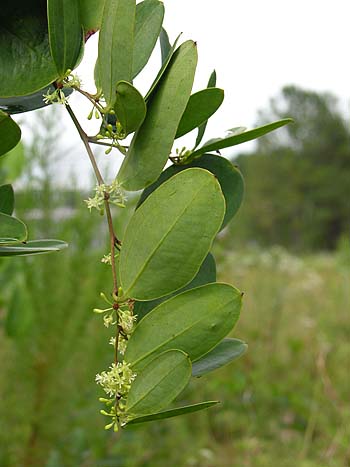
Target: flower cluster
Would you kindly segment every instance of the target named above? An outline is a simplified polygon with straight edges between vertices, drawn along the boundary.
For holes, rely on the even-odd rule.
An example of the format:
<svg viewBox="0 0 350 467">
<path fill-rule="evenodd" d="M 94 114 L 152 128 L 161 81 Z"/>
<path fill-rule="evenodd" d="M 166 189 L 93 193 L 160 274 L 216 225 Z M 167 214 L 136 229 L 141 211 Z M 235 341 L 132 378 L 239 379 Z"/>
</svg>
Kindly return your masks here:
<svg viewBox="0 0 350 467">
<path fill-rule="evenodd" d="M 101 259 L 101 263 L 103 263 L 111 266 L 112 264 L 112 262 L 111 253 L 104 255 Z M 116 259 L 119 255 L 119 251 L 117 251 L 114 256 Z"/>
<path fill-rule="evenodd" d="M 124 361 L 116 364 L 114 363 L 109 367 L 109 371 L 104 371 L 96 376 L 95 380 L 97 384 L 101 385 L 103 389 L 109 396 L 120 397 L 125 397 L 130 389 L 131 383 L 136 378 L 136 374 L 132 370 L 129 364 Z"/>
<path fill-rule="evenodd" d="M 181 149 L 177 148 L 176 149 L 176 155 L 171 157 L 170 159 L 177 165 L 180 165 L 186 163 L 190 157 L 193 151 L 186 148 L 187 147 L 182 147 Z"/>
<path fill-rule="evenodd" d="M 115 179 L 110 185 L 104 184 L 97 184 L 95 188 L 95 196 L 92 198 L 88 198 L 85 202 L 87 206 L 90 211 L 94 208 L 103 214 L 104 208 L 104 203 L 107 198 L 108 202 L 120 207 L 125 207 L 126 198 L 124 192 L 118 182 Z"/>
<path fill-rule="evenodd" d="M 104 371 L 96 375 L 95 379 L 97 384 L 101 385 L 103 389 L 110 398 L 110 399 L 99 398 L 106 406 L 106 410 L 101 410 L 102 414 L 112 418 L 111 422 L 104 427 L 107 429 L 113 427 L 116 432 L 118 429 L 118 425 L 126 422 L 127 418 L 125 411 L 126 399 L 132 383 L 136 376 L 129 364 L 125 362 L 118 362 L 117 357 L 114 363 L 110 366 L 108 371 Z M 103 322 L 106 327 L 117 326 L 116 335 L 110 338 L 109 343 L 114 347 L 116 357 L 119 354 L 124 355 L 130 335 L 134 332 L 136 318 L 133 314 L 133 301 L 129 300 L 119 304 L 116 297 L 109 300 L 103 292 L 99 295 L 109 305 L 108 308 L 100 309 L 95 308 L 93 311 L 98 314 L 103 314 Z"/>
<path fill-rule="evenodd" d="M 46 94 L 43 95 L 43 99 L 46 104 L 52 104 L 56 103 L 64 105 L 68 104 L 67 96 L 63 93 L 63 88 L 81 88 L 81 82 L 80 78 L 76 75 L 71 73 L 71 70 L 67 70 L 66 74 L 60 82 L 58 88 L 52 91 L 48 89 Z"/>
<path fill-rule="evenodd" d="M 52 92 L 48 89 L 47 93 L 43 95 L 43 99 L 46 104 L 52 104 L 56 103 L 60 104 L 65 105 L 68 103 L 67 98 L 62 89 L 57 88 L 53 91 Z"/>
</svg>

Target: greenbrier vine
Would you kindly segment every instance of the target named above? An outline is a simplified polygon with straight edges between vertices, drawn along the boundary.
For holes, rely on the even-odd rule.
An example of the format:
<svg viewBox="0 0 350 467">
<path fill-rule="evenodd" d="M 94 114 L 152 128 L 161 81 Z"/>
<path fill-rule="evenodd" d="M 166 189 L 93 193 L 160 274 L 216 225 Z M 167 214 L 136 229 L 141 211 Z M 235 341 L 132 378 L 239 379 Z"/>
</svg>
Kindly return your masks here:
<svg viewBox="0 0 350 467">
<path fill-rule="evenodd" d="M 44 2 L 26 2 L 25 7 L 0 10 L 0 24 L 6 21 L 6 28 L 0 38 L 0 156 L 14 148 L 21 139 L 21 130 L 10 115 L 57 103 L 64 105 L 82 141 L 96 177 L 94 192 L 85 202 L 89 212 L 95 210 L 106 216 L 109 235 L 109 252 L 100 260 L 111 268 L 110 290 L 99 294 L 105 306 L 92 310 L 102 318 L 103 326 L 114 330 L 109 340 L 114 356 L 109 367 L 96 375 L 95 382 L 104 392 L 102 413 L 106 418 L 105 428 L 118 431 L 120 427 L 178 416 L 214 406 L 219 401 L 206 401 L 180 407 L 176 404 L 169 408 L 187 386 L 191 378 L 205 375 L 239 358 L 248 347 L 242 340 L 226 336 L 231 333 L 239 317 L 243 294 L 232 285 L 216 282 L 216 265 L 211 249 L 216 236 L 235 216 L 243 200 L 244 180 L 237 167 L 220 155 L 220 150 L 252 140 L 291 122 L 285 119 L 248 131 L 243 127 L 230 128 L 225 137 L 202 142 L 208 121 L 223 103 L 224 91 L 216 86 L 216 72 L 211 73 L 207 88 L 194 93 L 192 89 L 197 65 L 197 45 L 192 39 L 179 44 L 179 36 L 172 45 L 163 26 L 164 4 L 159 0 L 102 0 L 96 9 L 94 0 L 49 0 Z M 0 190 L 0 256 L 43 253 L 60 250 L 68 245 L 58 240 L 28 241 L 28 231 L 23 222 L 13 216 L 14 196 L 11 185 L 1 185 Z M 92 94 L 82 88 L 81 80 L 73 73 L 84 53 L 84 41 L 97 29 L 99 33 L 98 56 L 95 67 L 96 94 Z M 93 105 L 87 119 L 95 118 L 101 123 L 97 135 L 87 135 L 69 103 L 69 95 L 76 91 Z M 107 154 L 116 149 L 124 157 L 118 174 L 111 174 L 108 184 L 103 178 L 90 145 L 104 146 Z M 158 40 L 160 42 L 162 63 L 147 93 L 143 95 L 132 83 L 148 62 Z M 139 201 L 124 232 L 115 232 L 111 207 L 127 208 L 127 192 L 140 192 Z M 192 148 L 174 148 L 175 141 L 194 130 L 197 134 Z M 27 30 L 32 32 L 36 54 L 28 70 Z M 130 144 L 123 143 L 130 136 Z"/>
</svg>

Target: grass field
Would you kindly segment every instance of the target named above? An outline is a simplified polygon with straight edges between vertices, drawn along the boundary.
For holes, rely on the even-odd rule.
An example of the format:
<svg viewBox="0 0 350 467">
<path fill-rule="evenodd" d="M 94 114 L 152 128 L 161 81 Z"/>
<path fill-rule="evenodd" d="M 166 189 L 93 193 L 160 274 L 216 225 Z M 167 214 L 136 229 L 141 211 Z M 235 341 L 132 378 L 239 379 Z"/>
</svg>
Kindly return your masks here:
<svg viewBox="0 0 350 467">
<path fill-rule="evenodd" d="M 350 253 L 345 247 L 337 254 L 296 257 L 279 248 L 262 251 L 252 248 L 241 252 L 227 251 L 222 240 L 215 252 L 219 264 L 218 279 L 234 284 L 245 293 L 242 315 L 233 335 L 249 343 L 248 353 L 235 363 L 193 382 L 181 397 L 181 404 L 219 398 L 222 404 L 208 411 L 167 421 L 152 423 L 114 435 L 103 430 L 104 422 L 97 399 L 101 395 L 93 376 L 110 364 L 111 349 L 108 345 L 108 332 L 90 309 L 99 305 L 98 292 L 108 289 L 108 268 L 99 261 L 102 251 L 86 248 L 81 256 L 74 245 L 82 241 L 86 246 L 94 242 L 94 226 L 80 219 L 79 227 L 67 226 L 73 244 L 70 250 L 60 254 L 0 263 L 1 299 L 0 306 L 1 332 L 0 349 L 0 467 L 164 467 L 343 467 L 350 466 Z"/>
</svg>

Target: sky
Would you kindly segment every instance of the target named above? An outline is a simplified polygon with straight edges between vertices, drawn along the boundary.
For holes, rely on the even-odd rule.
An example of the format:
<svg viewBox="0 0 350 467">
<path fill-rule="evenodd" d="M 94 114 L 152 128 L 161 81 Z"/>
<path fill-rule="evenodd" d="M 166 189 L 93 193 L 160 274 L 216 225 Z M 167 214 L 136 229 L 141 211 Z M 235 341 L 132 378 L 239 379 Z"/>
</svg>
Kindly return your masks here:
<svg viewBox="0 0 350 467">
<path fill-rule="evenodd" d="M 266 108 L 271 97 L 276 96 L 284 85 L 291 84 L 318 91 L 329 91 L 339 97 L 342 107 L 348 112 L 350 89 L 350 70 L 349 57 L 350 31 L 349 26 L 350 0 L 295 0 L 291 2 L 272 0 L 246 0 L 238 2 L 230 0 L 164 0 L 166 14 L 164 24 L 172 42 L 181 31 L 183 40 L 194 39 L 198 44 L 199 61 L 193 91 L 205 88 L 210 73 L 215 69 L 218 77 L 217 86 L 226 90 L 224 103 L 209 123 L 206 135 L 207 139 L 224 135 L 227 129 L 238 126 L 255 127 L 258 110 Z M 80 141 L 62 108 L 60 115 L 69 135 L 69 140 L 79 154 L 74 158 L 74 162 L 65 162 L 62 168 L 62 178 L 73 168 L 79 175 L 79 184 L 84 187 L 90 178 L 91 171 L 84 155 Z M 98 35 L 94 35 L 87 43 L 85 57 L 77 72 L 87 90 L 94 92 L 93 68 L 97 52 Z M 160 66 L 159 46 L 157 45 L 149 64 L 134 83 L 142 92 L 146 92 Z M 113 179 L 121 158 L 117 151 L 108 156 L 100 155 L 99 160 L 107 169 L 109 178 Z M 75 95 L 71 100 L 71 105 L 83 123 L 86 119 L 91 106 Z M 225 151 L 224 156 L 252 149 L 253 142 Z M 178 146 L 192 145 L 196 135 L 192 134 L 179 140 Z M 98 129 L 98 124 L 88 122 L 83 125 L 90 134 Z"/>
</svg>

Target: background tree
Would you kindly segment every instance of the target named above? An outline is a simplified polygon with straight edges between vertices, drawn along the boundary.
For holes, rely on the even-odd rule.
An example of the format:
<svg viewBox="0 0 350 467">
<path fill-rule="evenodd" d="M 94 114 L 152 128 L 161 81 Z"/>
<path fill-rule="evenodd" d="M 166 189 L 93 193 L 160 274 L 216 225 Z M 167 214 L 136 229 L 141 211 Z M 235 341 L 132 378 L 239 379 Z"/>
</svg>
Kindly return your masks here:
<svg viewBox="0 0 350 467">
<path fill-rule="evenodd" d="M 348 191 L 350 176 L 350 135 L 347 122 L 339 108 L 336 97 L 330 94 L 304 90 L 294 86 L 283 87 L 280 95 L 270 101 L 269 109 L 260 113 L 259 117 L 261 124 L 269 118 L 281 118 L 285 115 L 292 115 L 296 123 L 284 128 L 279 133 L 266 136 L 258 141 L 256 151 L 248 155 L 238 156 L 238 165 L 246 176 L 247 196 L 242 215 L 244 219 L 244 235 L 265 244 L 277 243 L 297 249 L 334 249 L 342 235 L 349 231 L 350 223 L 350 206 L 348 202 Z"/>
</svg>

